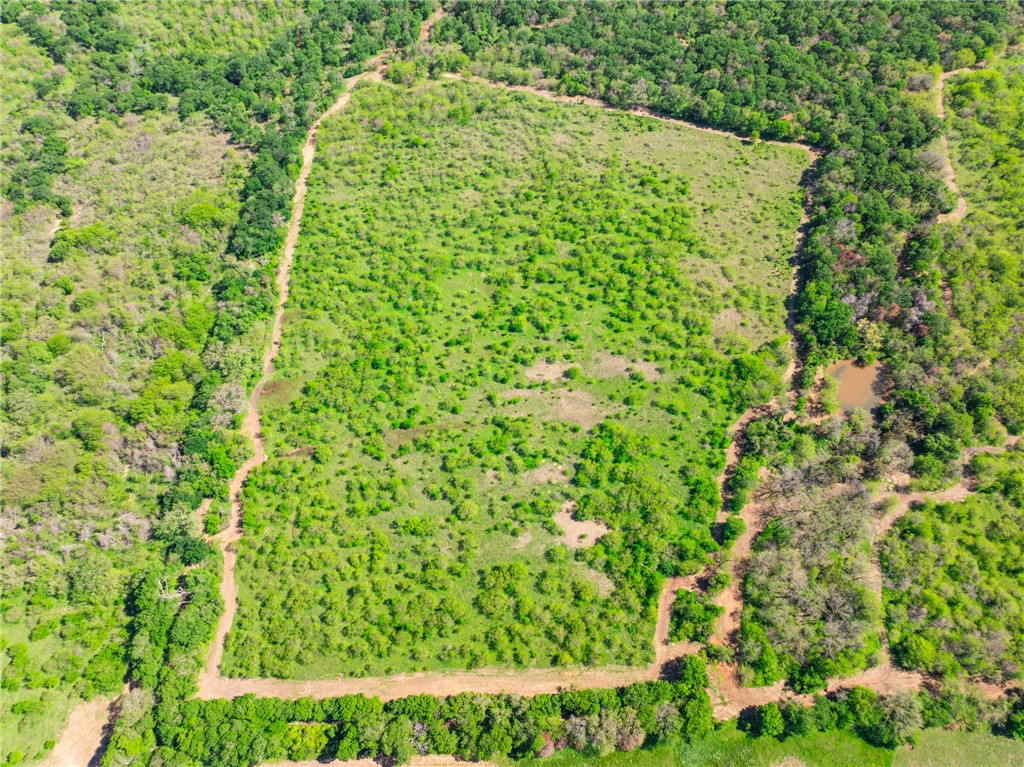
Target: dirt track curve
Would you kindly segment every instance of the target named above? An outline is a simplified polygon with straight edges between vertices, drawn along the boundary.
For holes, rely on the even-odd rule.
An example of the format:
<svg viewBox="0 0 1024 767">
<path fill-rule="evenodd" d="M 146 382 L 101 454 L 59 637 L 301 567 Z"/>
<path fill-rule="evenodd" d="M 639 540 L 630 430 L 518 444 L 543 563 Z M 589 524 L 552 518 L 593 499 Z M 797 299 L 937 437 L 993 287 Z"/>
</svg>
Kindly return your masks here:
<svg viewBox="0 0 1024 767">
<path fill-rule="evenodd" d="M 957 196 L 957 204 L 953 211 L 938 216 L 938 223 L 957 222 L 963 220 L 967 212 L 967 203 L 957 184 L 945 127 L 940 136 L 943 164 L 940 174 L 947 186 Z M 948 78 L 961 74 L 973 71 L 973 68 L 965 67 L 940 74 L 935 88 L 936 94 L 937 115 L 945 124 L 945 110 L 943 94 L 945 82 Z"/>
<path fill-rule="evenodd" d="M 378 81 L 382 79 L 384 53 L 370 61 L 373 69 L 348 78 L 343 93 L 310 127 L 302 152 L 302 166 L 296 182 L 292 211 L 281 260 L 276 277 L 278 299 L 270 341 L 263 358 L 261 379 L 255 386 L 249 399 L 241 431 L 253 444 L 253 455 L 241 465 L 229 483 L 230 514 L 226 528 L 211 539 L 223 552 L 223 569 L 220 589 L 225 608 L 218 621 L 215 636 L 210 646 L 206 665 L 199 679 L 199 697 L 219 697 L 210 691 L 218 689 L 225 640 L 233 622 L 237 606 L 237 587 L 234 577 L 237 554 L 231 545 L 242 537 L 241 491 L 251 471 L 267 459 L 259 415 L 259 401 L 263 388 L 274 371 L 273 363 L 279 351 L 283 326 L 285 306 L 288 298 L 292 265 L 303 213 L 308 179 L 316 149 L 316 136 L 323 120 L 337 113 L 350 102 L 353 87 L 360 81 Z"/>
</svg>

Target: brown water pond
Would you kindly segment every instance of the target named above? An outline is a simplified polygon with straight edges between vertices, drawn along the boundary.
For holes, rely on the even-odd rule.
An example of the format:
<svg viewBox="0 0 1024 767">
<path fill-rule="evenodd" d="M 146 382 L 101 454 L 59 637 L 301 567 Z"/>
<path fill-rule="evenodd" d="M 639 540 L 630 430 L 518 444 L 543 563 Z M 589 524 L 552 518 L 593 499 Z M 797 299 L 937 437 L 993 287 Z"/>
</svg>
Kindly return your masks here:
<svg viewBox="0 0 1024 767">
<path fill-rule="evenodd" d="M 838 384 L 837 398 L 843 411 L 849 413 L 858 408 L 870 411 L 877 407 L 882 401 L 882 392 L 880 380 L 881 364 L 876 362 L 870 365 L 860 365 L 854 360 L 842 360 L 831 366 L 826 373 L 837 380 Z"/>
</svg>

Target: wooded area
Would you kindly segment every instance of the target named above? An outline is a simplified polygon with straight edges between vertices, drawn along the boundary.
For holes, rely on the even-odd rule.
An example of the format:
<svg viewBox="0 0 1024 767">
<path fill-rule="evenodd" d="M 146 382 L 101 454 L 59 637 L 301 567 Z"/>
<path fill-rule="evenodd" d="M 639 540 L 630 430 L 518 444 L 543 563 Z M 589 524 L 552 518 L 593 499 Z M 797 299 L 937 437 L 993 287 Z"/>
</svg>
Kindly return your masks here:
<svg viewBox="0 0 1024 767">
<path fill-rule="evenodd" d="M 237 430 L 273 315 L 275 276 L 306 130 L 370 56 L 395 48 L 385 85 L 357 93 L 353 112 L 326 126 L 322 185 L 312 193 L 278 380 L 263 399 L 273 459 L 247 485 L 240 578 L 273 584 L 244 594 L 227 661 L 234 673 L 296 676 L 485 664 L 554 665 L 646 661 L 661 580 L 718 563 L 742 528 L 738 515 L 714 526 L 726 429 L 745 408 L 781 392 L 777 374 L 788 359 L 782 304 L 802 193 L 794 193 L 803 154 L 762 140 L 804 141 L 822 154 L 802 182 L 811 204 L 792 315 L 802 371 L 795 414 L 752 421 L 726 492 L 730 511 L 774 504 L 748 571 L 739 656 L 749 683 L 779 680 L 809 691 L 878 659 L 883 615 L 863 579 L 873 578 L 867 495 L 896 476 L 911 489 L 939 489 L 961 480 L 965 445 L 1001 445 L 1024 424 L 1020 300 L 1021 76 L 1019 2 L 723 3 L 448 2 L 429 42 L 418 42 L 428 2 L 95 2 L 16 0 L 3 4 L 2 301 L 4 589 L 0 756 L 8 765 L 44 756 L 73 701 L 136 686 L 124 700 L 106 764 L 254 764 L 261 759 L 370 754 L 403 761 L 415 751 L 520 757 L 557 743 L 592 754 L 699 736 L 710 728 L 703 664 L 686 661 L 687 680 L 616 692 L 416 701 L 188 701 L 220 612 L 219 557 L 204 537 L 223 526 L 227 482 L 251 450 Z M 976 457 L 964 481 L 981 491 L 967 501 L 916 506 L 881 543 L 885 629 L 895 663 L 945 678 L 1021 679 L 1020 455 Z M 837 728 L 889 749 L 924 725 L 1024 735 L 1024 697 L 984 704 L 951 687 L 886 698 L 861 690 L 809 708 L 771 704 L 744 715 L 743 731 L 772 739 Z M 478 86 L 423 84 L 451 71 L 662 113 L 750 138 L 682 141 L 651 119 L 583 113 Z M 823 419 L 830 391 L 813 380 L 819 365 L 839 357 L 882 362 L 885 401 L 875 418 Z M 945 86 L 953 165 L 968 202 L 964 221 L 938 222 L 954 205 L 935 154 L 943 126 L 930 103 L 937 73 L 975 66 Z M 676 603 L 672 637 L 708 643 L 718 609 L 690 593 Z M 712 568 L 710 596 L 729 578 Z M 710 644 L 707 655 L 727 661 L 729 648 Z M 326 185 L 361 193 L 357 204 Z"/>
</svg>

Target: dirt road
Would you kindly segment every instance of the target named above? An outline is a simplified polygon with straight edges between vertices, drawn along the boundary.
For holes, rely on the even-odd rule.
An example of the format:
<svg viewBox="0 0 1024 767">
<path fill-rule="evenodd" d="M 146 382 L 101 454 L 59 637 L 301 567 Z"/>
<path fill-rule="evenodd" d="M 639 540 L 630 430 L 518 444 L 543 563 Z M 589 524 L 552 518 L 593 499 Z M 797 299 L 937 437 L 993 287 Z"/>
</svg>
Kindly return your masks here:
<svg viewBox="0 0 1024 767">
<path fill-rule="evenodd" d="M 103 743 L 104 729 L 110 719 L 110 709 L 116 698 L 97 698 L 80 705 L 71 712 L 68 724 L 54 748 L 46 759 L 40 763 L 40 767 L 88 767 L 97 756 Z"/>
<path fill-rule="evenodd" d="M 959 222 L 967 215 L 967 202 L 957 186 L 954 169 L 952 165 L 949 145 L 945 129 L 939 138 L 942 148 L 943 166 L 940 170 L 940 174 L 947 186 L 957 197 L 957 204 L 953 211 L 938 216 L 938 223 Z M 961 74 L 972 71 L 972 68 L 961 68 L 956 70 L 941 73 L 937 82 L 935 90 L 936 94 L 937 116 L 945 123 L 945 111 L 943 95 L 945 81 L 949 78 Z"/>
<path fill-rule="evenodd" d="M 253 443 L 253 455 L 241 465 L 229 483 L 230 514 L 226 528 L 211 539 L 223 553 L 223 567 L 220 591 L 225 607 L 218 621 L 214 639 L 209 648 L 206 665 L 199 679 L 200 697 L 217 697 L 209 692 L 217 687 L 226 638 L 235 617 L 237 606 L 237 587 L 234 577 L 237 554 L 232 545 L 242 537 L 241 491 L 252 470 L 266 460 L 265 444 L 262 436 L 259 409 L 259 402 L 263 389 L 275 369 L 273 363 L 280 347 L 284 317 L 284 309 L 288 298 L 293 259 L 301 224 L 307 190 L 307 182 L 316 150 L 316 136 L 323 120 L 337 113 L 349 103 L 354 86 L 361 81 L 378 81 L 382 79 L 384 53 L 371 60 L 372 70 L 347 78 L 343 94 L 310 126 L 302 152 L 302 166 L 296 182 L 290 221 L 276 278 L 278 300 L 269 344 L 265 351 L 262 363 L 262 374 L 249 399 L 241 431 Z"/>
</svg>

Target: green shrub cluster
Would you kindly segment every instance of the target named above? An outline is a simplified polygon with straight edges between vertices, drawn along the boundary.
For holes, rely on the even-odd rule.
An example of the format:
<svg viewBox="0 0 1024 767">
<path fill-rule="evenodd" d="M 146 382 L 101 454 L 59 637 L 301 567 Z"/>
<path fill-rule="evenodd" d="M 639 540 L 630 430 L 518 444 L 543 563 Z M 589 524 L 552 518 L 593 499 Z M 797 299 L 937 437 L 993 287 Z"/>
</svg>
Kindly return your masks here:
<svg viewBox="0 0 1024 767">
<path fill-rule="evenodd" d="M 980 494 L 956 503 L 923 502 L 902 518 L 881 547 L 886 617 L 894 662 L 904 667 L 953 677 L 968 674 L 996 681 L 1020 679 L 1024 662 L 1024 540 L 1024 456 L 1018 449 L 1003 456 L 978 455 L 973 462 Z"/>
<path fill-rule="evenodd" d="M 246 676 L 315 677 L 343 670 L 366 675 L 458 666 L 647 664 L 659 590 L 666 576 L 700 570 L 718 547 L 711 536 L 725 428 L 743 409 L 777 392 L 784 347 L 772 341 L 756 347 L 737 334 L 716 333 L 710 315 L 724 308 L 730 294 L 696 275 L 707 266 L 688 210 L 686 180 L 624 153 L 627 142 L 647 134 L 646 120 L 586 113 L 475 85 L 454 83 L 409 90 L 374 85 L 357 91 L 345 111 L 322 126 L 296 256 L 291 309 L 262 418 L 272 458 L 251 477 L 245 500 L 245 535 L 239 556 L 240 610 L 225 654 L 228 673 Z M 601 523 L 609 532 L 575 551 L 563 544 L 553 518 L 569 502 L 576 520 Z M 769 305 L 744 307 L 743 317 L 782 311 Z M 565 484 L 540 479 L 554 465 L 567 475 Z M 556 370 L 539 381 L 534 368 Z"/>
</svg>

